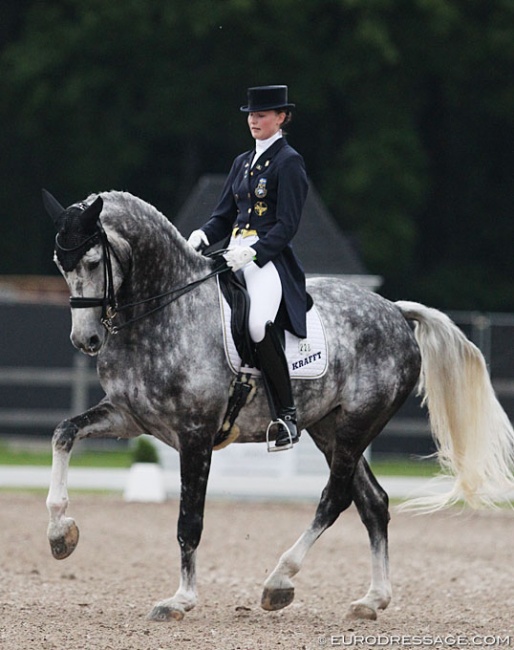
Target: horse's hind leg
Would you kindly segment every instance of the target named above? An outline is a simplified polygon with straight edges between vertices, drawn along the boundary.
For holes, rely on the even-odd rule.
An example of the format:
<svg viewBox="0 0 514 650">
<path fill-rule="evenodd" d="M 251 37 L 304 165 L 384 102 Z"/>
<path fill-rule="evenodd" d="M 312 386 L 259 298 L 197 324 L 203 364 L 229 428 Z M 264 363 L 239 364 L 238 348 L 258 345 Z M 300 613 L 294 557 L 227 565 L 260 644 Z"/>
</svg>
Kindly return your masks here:
<svg viewBox="0 0 514 650">
<path fill-rule="evenodd" d="M 371 583 L 367 594 L 362 598 L 352 603 L 348 615 L 348 617 L 375 620 L 377 616 L 377 610 L 387 608 L 391 598 L 391 587 L 389 577 L 388 548 L 388 539 L 387 532 L 389 519 L 388 504 L 388 496 L 375 479 L 365 459 L 361 457 L 355 472 L 352 484 L 352 496 L 362 521 L 367 529 L 370 541 L 372 569 Z"/>
<path fill-rule="evenodd" d="M 50 485 L 47 502 L 50 519 L 47 533 L 53 556 L 57 559 L 64 559 L 72 553 L 78 544 L 79 532 L 74 520 L 65 516 L 69 502 L 67 488 L 67 481 L 69 460 L 74 443 L 78 440 L 85 437 L 127 437 L 127 424 L 116 410 L 107 401 L 100 404 L 80 415 L 64 421 L 58 425 L 54 433 L 52 441 L 53 456 Z"/>
<path fill-rule="evenodd" d="M 338 454 L 336 450 L 332 455 L 328 449 L 325 454 L 331 465 L 331 470 L 329 480 L 322 494 L 314 519 L 309 527 L 300 537 L 295 544 L 282 555 L 276 567 L 265 582 L 261 605 L 264 609 L 272 611 L 286 607 L 294 600 L 294 587 L 292 579 L 298 572 L 307 553 L 319 536 L 334 523 L 342 511 L 349 507 L 352 501 L 351 482 L 355 467 L 355 461 L 351 455 L 343 452 Z M 332 419 L 329 415 L 323 422 L 323 428 L 329 426 Z M 320 422 L 316 427 L 321 432 Z"/>
<path fill-rule="evenodd" d="M 307 553 L 314 543 L 327 527 L 316 517 L 309 528 L 302 534 L 295 544 L 282 555 L 277 565 L 264 584 L 264 589 L 262 594 L 261 603 L 262 608 L 269 611 L 274 611 L 288 606 L 294 599 L 294 584 L 291 580 L 299 571 Z"/>
</svg>

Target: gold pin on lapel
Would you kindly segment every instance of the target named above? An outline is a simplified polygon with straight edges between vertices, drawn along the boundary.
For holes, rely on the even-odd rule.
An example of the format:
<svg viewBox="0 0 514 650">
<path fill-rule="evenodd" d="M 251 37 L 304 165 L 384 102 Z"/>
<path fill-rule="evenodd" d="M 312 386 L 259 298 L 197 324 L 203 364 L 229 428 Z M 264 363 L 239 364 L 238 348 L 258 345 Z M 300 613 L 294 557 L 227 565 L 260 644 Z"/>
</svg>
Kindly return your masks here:
<svg viewBox="0 0 514 650">
<path fill-rule="evenodd" d="M 268 208 L 267 204 L 263 201 L 257 201 L 254 207 L 255 212 L 259 217 L 264 215 L 267 212 Z"/>
</svg>

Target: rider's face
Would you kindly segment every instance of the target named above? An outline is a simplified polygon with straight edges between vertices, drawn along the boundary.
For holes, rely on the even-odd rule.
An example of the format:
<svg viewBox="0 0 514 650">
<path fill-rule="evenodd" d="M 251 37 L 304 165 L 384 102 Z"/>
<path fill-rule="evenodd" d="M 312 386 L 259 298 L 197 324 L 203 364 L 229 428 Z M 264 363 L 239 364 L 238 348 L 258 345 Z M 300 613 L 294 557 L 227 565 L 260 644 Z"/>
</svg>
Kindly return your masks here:
<svg viewBox="0 0 514 650">
<path fill-rule="evenodd" d="M 247 120 L 252 136 L 257 140 L 265 140 L 271 137 L 279 131 L 286 115 L 285 112 L 278 112 L 274 110 L 267 110 L 269 111 L 249 112 Z"/>
</svg>

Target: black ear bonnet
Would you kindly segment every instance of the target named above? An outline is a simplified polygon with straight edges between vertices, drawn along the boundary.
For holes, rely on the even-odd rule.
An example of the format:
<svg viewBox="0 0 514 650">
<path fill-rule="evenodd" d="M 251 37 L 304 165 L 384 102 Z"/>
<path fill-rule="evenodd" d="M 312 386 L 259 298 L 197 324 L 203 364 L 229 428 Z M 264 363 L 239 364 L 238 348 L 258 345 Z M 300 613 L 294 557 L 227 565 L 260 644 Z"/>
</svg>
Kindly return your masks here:
<svg viewBox="0 0 514 650">
<path fill-rule="evenodd" d="M 43 199 L 46 210 L 51 216 L 58 231 L 55 249 L 57 260 L 65 272 L 72 271 L 78 264 L 86 252 L 100 242 L 101 226 L 99 218 L 104 202 L 100 196 L 92 204 L 80 203 L 74 204 L 65 209 L 47 192 L 43 189 Z"/>
<path fill-rule="evenodd" d="M 63 215 L 62 224 L 56 238 L 56 255 L 59 263 L 65 272 L 72 271 L 78 264 L 87 251 L 97 244 L 100 239 L 100 231 L 98 227 L 92 233 L 83 227 L 81 218 L 86 208 L 83 204 L 78 205 L 74 205 L 67 209 Z"/>
</svg>

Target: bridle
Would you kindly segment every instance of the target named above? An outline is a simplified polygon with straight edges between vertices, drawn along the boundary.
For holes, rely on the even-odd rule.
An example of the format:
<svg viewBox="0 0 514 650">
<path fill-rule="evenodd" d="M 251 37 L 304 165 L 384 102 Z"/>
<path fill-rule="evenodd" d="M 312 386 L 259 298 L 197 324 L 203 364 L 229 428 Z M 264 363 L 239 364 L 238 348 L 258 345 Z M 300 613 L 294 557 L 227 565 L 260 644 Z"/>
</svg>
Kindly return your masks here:
<svg viewBox="0 0 514 650">
<path fill-rule="evenodd" d="M 70 248 L 63 247 L 59 242 L 59 234 L 55 238 L 56 248 L 64 252 L 75 252 L 98 236 L 102 247 L 103 270 L 104 280 L 103 297 L 83 297 L 71 296 L 69 300 L 71 309 L 95 308 L 100 306 L 102 310 L 100 321 L 109 333 L 115 335 L 121 330 L 161 310 L 198 286 L 209 279 L 229 270 L 224 259 L 219 257 L 215 268 L 208 274 L 185 285 L 181 285 L 163 293 L 128 304 L 119 305 L 116 298 L 113 278 L 112 255 L 116 258 L 122 268 L 121 262 L 110 242 L 100 222 L 98 222 L 96 231 L 77 246 Z M 117 326 L 114 322 L 120 312 L 164 298 L 170 299 Z"/>
</svg>

